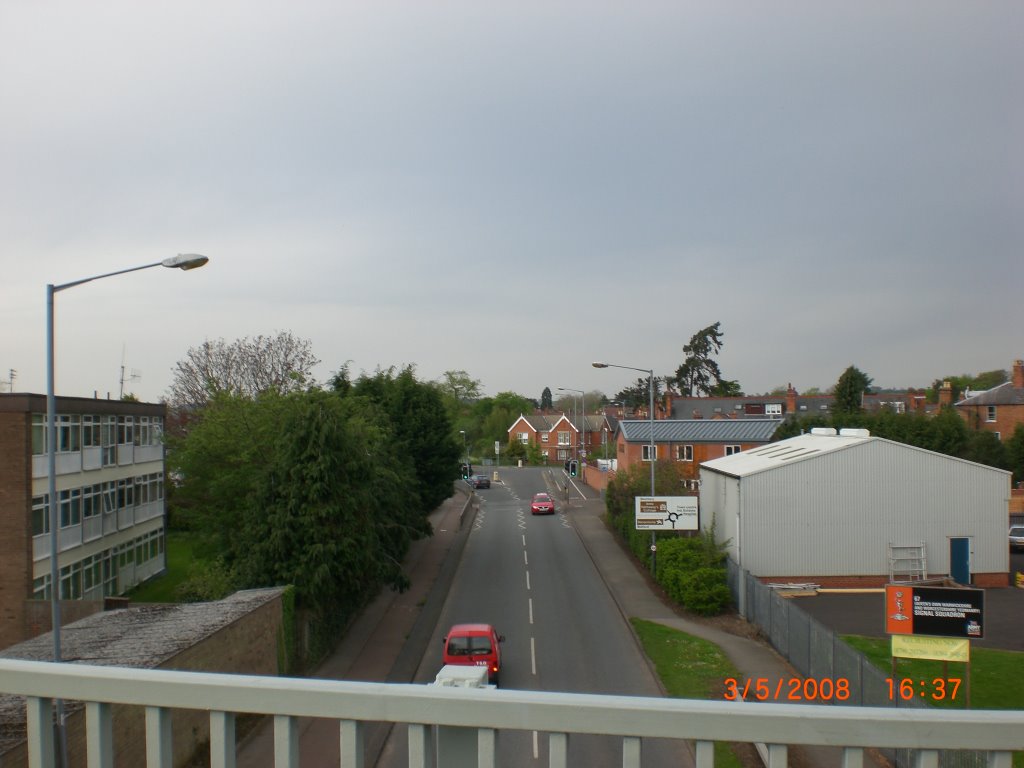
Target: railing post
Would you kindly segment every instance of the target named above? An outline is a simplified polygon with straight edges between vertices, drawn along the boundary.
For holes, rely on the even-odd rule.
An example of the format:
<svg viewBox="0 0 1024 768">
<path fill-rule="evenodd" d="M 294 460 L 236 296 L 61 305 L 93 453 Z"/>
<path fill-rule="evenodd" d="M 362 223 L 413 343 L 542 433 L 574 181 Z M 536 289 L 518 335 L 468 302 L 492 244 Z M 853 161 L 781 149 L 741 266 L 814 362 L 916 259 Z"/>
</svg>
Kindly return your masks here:
<svg viewBox="0 0 1024 768">
<path fill-rule="evenodd" d="M 567 768 L 568 734 L 564 733 L 551 733 L 549 736 L 549 768 Z"/>
<path fill-rule="evenodd" d="M 787 768 L 788 750 L 787 745 L 781 744 L 769 744 L 767 747 L 768 758 L 767 763 L 767 768 Z"/>
<path fill-rule="evenodd" d="M 110 704 L 99 702 L 86 702 L 87 760 L 89 768 L 113 768 L 112 719 Z"/>
<path fill-rule="evenodd" d="M 863 768 L 863 748 L 847 747 L 843 749 L 841 768 Z"/>
<path fill-rule="evenodd" d="M 695 744 L 695 756 L 696 768 L 713 768 L 714 764 L 714 742 L 706 741 L 697 741 Z"/>
<path fill-rule="evenodd" d="M 623 768 L 640 768 L 641 764 L 641 751 L 642 743 L 640 738 L 636 737 L 623 737 L 623 757 L 622 764 Z"/>
<path fill-rule="evenodd" d="M 351 720 L 342 720 L 339 728 L 341 768 L 363 768 L 364 762 L 364 754 L 362 733 L 362 726 L 359 721 Z"/>
<path fill-rule="evenodd" d="M 146 706 L 145 711 L 147 768 L 172 768 L 172 747 L 171 712 L 161 707 Z"/>
<path fill-rule="evenodd" d="M 914 761 L 914 768 L 939 768 L 939 752 L 936 750 L 919 750 Z"/>
<path fill-rule="evenodd" d="M 496 762 L 496 733 L 495 729 L 489 728 L 479 728 L 477 731 L 477 738 L 478 758 L 477 760 L 478 768 L 495 768 Z"/>
<path fill-rule="evenodd" d="M 408 763 L 409 768 L 427 768 L 431 765 L 429 756 L 433 745 L 432 735 L 433 731 L 432 727 L 422 724 L 409 723 L 408 728 L 408 752 L 409 756 Z"/>
<path fill-rule="evenodd" d="M 285 715 L 274 715 L 274 768 L 296 768 L 299 763 L 299 744 L 297 722 L 295 718 Z"/>
<path fill-rule="evenodd" d="M 54 744 L 56 736 L 54 725 L 53 700 L 35 697 L 27 697 L 27 732 L 29 764 L 30 768 L 54 768 Z"/>
<path fill-rule="evenodd" d="M 235 743 L 236 729 L 236 717 L 234 713 L 215 711 L 210 711 L 210 758 L 211 768 L 236 768 L 236 747 Z"/>
</svg>

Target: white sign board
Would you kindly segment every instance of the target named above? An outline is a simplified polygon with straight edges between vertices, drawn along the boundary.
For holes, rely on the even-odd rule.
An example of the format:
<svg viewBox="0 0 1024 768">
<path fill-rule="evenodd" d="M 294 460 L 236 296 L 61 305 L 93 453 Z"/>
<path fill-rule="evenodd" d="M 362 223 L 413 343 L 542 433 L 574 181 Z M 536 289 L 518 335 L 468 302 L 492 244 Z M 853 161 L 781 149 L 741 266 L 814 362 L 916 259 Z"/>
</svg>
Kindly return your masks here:
<svg viewBox="0 0 1024 768">
<path fill-rule="evenodd" d="M 636 497 L 635 504 L 636 530 L 698 530 L 698 496 L 683 496 L 681 497 Z"/>
</svg>

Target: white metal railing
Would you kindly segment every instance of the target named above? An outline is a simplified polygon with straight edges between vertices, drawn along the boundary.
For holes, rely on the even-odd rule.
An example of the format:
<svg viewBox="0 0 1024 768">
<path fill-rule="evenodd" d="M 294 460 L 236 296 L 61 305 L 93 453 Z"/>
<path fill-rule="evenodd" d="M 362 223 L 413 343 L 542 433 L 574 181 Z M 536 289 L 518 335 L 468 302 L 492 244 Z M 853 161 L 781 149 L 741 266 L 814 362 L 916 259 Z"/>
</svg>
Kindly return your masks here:
<svg viewBox="0 0 1024 768">
<path fill-rule="evenodd" d="M 339 722 L 342 768 L 362 768 L 363 726 L 373 722 L 409 723 L 409 767 L 429 766 L 433 726 L 462 727 L 477 730 L 477 767 L 495 766 L 495 734 L 514 722 L 516 729 L 549 733 L 551 767 L 566 768 L 568 739 L 573 734 L 596 734 L 622 737 L 624 768 L 640 768 L 640 738 L 693 740 L 698 768 L 713 768 L 713 741 L 765 742 L 771 768 L 786 766 L 788 744 L 819 745 L 841 748 L 843 768 L 862 766 L 866 747 L 918 749 L 917 768 L 938 768 L 940 750 L 966 749 L 987 751 L 989 768 L 1011 768 L 1013 750 L 1024 750 L 1024 711 L 901 709 L 693 700 L 371 683 L 120 668 L 0 659 L 0 693 L 26 696 L 29 765 L 35 768 L 51 768 L 55 764 L 52 732 L 53 698 L 86 702 L 86 741 L 90 768 L 112 768 L 111 704 L 144 706 L 147 768 L 171 767 L 171 709 L 209 711 L 211 768 L 233 768 L 235 714 L 266 714 L 274 717 L 275 767 L 297 767 L 297 717 L 331 718 Z"/>
</svg>

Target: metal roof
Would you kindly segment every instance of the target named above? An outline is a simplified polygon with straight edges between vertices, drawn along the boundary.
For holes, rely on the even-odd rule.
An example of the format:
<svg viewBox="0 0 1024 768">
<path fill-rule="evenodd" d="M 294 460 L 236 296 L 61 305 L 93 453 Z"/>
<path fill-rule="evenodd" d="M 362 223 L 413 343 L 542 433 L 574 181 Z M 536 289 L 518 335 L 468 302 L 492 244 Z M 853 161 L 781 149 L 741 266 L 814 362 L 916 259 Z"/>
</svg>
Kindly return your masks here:
<svg viewBox="0 0 1024 768">
<path fill-rule="evenodd" d="M 702 468 L 706 468 L 732 476 L 742 477 L 794 462 L 849 448 L 873 440 L 882 439 L 864 436 L 804 434 L 798 436 L 701 463 Z"/>
<path fill-rule="evenodd" d="M 653 420 L 654 443 L 681 442 L 693 443 L 708 442 L 718 443 L 729 442 L 767 442 L 783 423 L 777 419 L 697 419 L 673 420 Z M 627 442 L 643 443 L 651 440 L 651 422 L 647 420 L 623 420 L 618 423 L 619 430 Z"/>
</svg>

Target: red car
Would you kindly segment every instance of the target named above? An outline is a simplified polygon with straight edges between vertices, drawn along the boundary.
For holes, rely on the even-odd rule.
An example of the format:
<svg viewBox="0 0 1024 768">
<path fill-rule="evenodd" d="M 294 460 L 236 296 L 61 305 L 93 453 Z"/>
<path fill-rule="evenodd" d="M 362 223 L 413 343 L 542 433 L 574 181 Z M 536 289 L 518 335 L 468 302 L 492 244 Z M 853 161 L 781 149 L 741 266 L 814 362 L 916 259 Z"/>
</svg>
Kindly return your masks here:
<svg viewBox="0 0 1024 768">
<path fill-rule="evenodd" d="M 547 493 L 538 493 L 533 496 L 531 504 L 531 514 L 554 514 L 555 510 L 555 503 Z"/>
<path fill-rule="evenodd" d="M 451 627 L 444 639 L 443 664 L 448 665 L 487 666 L 489 683 L 498 686 L 501 664 L 500 645 L 504 640 L 504 636 L 497 634 L 493 626 L 486 624 L 458 624 Z"/>
</svg>

